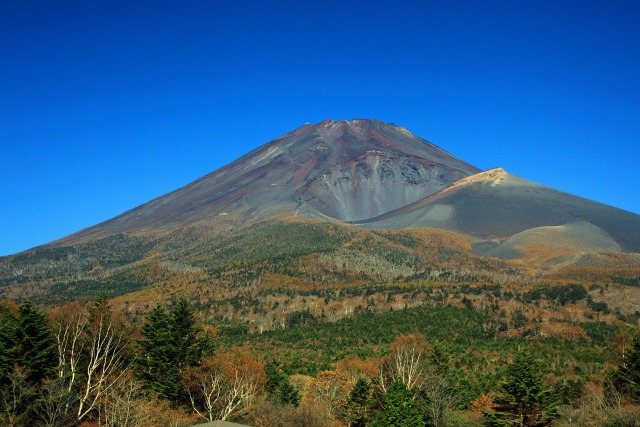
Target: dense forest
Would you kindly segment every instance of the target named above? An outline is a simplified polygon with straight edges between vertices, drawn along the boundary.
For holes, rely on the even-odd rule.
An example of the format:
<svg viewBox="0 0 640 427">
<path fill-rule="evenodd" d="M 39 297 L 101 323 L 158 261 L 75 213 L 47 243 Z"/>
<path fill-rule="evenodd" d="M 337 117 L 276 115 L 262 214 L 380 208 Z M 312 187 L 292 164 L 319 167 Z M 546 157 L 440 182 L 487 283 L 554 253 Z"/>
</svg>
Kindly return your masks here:
<svg viewBox="0 0 640 427">
<path fill-rule="evenodd" d="M 635 426 L 640 418 L 640 335 L 623 321 L 612 322 L 584 286 L 574 285 L 534 287 L 516 297 L 531 306 L 555 305 L 560 311 L 581 305 L 603 319 L 558 318 L 554 321 L 562 333 L 541 333 L 549 324 L 517 305 L 507 313 L 504 301 L 515 301 L 516 296 L 499 287 L 454 289 L 449 296 L 436 291 L 440 303 L 374 310 L 363 307 L 347 315 L 330 319 L 307 309 L 287 312 L 279 326 L 265 331 L 249 331 L 247 325 L 203 318 L 196 301 L 181 297 L 154 306 L 141 315 L 102 295 L 94 300 L 70 303 L 47 309 L 27 300 L 18 305 L 5 299 L 0 305 L 0 424 L 10 426 L 185 426 L 216 419 L 231 420 L 257 426 Z M 404 288 L 388 295 L 389 300 L 407 292 Z"/>
</svg>

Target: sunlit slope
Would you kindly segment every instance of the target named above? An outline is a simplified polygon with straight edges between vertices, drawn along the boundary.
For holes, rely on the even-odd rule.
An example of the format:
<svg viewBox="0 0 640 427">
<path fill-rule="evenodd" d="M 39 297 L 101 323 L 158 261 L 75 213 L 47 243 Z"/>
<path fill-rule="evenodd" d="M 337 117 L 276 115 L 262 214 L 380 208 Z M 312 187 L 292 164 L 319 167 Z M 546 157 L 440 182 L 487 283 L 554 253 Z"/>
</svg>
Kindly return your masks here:
<svg viewBox="0 0 640 427">
<path fill-rule="evenodd" d="M 640 252 L 640 216 L 629 212 L 546 187 L 508 173 L 502 169 L 493 169 L 461 180 L 439 192 L 407 206 L 358 224 L 368 228 L 434 227 L 447 229 L 499 243 L 525 231 L 538 229 L 515 238 L 519 243 L 547 243 L 552 245 L 556 239 L 560 245 L 580 250 Z M 561 243 L 569 237 L 574 243 Z"/>
</svg>

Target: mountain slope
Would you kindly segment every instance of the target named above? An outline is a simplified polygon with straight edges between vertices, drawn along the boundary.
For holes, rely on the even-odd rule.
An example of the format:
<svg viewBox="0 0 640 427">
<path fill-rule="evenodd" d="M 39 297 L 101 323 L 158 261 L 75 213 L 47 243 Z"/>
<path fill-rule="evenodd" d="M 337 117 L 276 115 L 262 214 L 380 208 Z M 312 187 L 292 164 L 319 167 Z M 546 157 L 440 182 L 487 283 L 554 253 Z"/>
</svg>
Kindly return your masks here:
<svg viewBox="0 0 640 427">
<path fill-rule="evenodd" d="M 518 238 L 521 245 L 528 240 L 531 244 L 545 243 L 551 246 L 562 231 L 570 230 L 575 242 L 567 247 L 577 250 L 623 251 L 640 252 L 640 216 L 632 213 L 543 186 L 508 173 L 500 167 L 462 179 L 444 190 L 396 210 L 356 224 L 369 228 L 433 227 L 446 229 L 497 242 L 502 242 L 527 230 L 538 230 L 535 240 L 532 232 L 529 239 L 522 235 Z M 544 236 L 540 235 L 541 227 L 564 227 L 545 230 Z M 584 240 L 581 247 L 576 240 Z M 578 228 L 577 223 L 583 224 Z"/>
<path fill-rule="evenodd" d="M 591 264 L 619 282 L 636 283 L 640 261 L 634 252 L 640 252 L 640 216 L 531 182 L 498 168 L 484 172 L 398 126 L 372 120 L 324 121 L 316 125 L 307 124 L 256 149 L 224 167 L 192 183 L 102 223 L 52 243 L 10 257 L 0 257 L 0 294 L 14 299 L 31 298 L 52 302 L 80 297 L 102 291 L 147 301 L 179 292 L 198 293 L 204 301 L 222 289 L 234 296 L 242 287 L 255 294 L 267 289 L 300 289 L 366 285 L 397 282 L 524 283 L 551 273 L 564 277 L 592 274 Z"/>
<path fill-rule="evenodd" d="M 116 233 L 150 229 L 154 230 L 171 229 L 200 221 L 238 226 L 254 218 L 295 215 L 299 208 L 313 215 L 327 216 L 342 220 L 355 220 L 369 218 L 418 200 L 443 188 L 464 177 L 477 173 L 478 169 L 400 127 L 373 120 L 326 120 L 316 125 L 306 124 L 283 136 L 254 150 L 226 166 L 188 185 L 107 221 L 58 241 L 54 245 L 69 245 Z M 366 203 L 363 199 L 376 197 L 375 203 Z"/>
</svg>

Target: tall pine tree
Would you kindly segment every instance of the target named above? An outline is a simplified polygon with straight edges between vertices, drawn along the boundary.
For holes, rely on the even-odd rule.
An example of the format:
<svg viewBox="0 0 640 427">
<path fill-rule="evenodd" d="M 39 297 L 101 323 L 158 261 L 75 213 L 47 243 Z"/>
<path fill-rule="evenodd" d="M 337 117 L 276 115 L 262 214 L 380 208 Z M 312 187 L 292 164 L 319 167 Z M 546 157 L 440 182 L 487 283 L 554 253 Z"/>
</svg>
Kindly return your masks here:
<svg viewBox="0 0 640 427">
<path fill-rule="evenodd" d="M 610 382 L 614 389 L 623 396 L 636 404 L 640 403 L 640 333 L 634 336 L 630 350 L 623 354 L 622 361 L 617 370 L 611 374 Z"/>
<path fill-rule="evenodd" d="M 291 383 L 288 377 L 285 377 L 280 384 L 278 389 L 276 393 L 276 397 L 277 403 L 284 405 L 289 405 L 298 406 L 300 400 L 300 396 L 297 390 Z"/>
<path fill-rule="evenodd" d="M 19 365 L 28 369 L 28 379 L 33 382 L 38 382 L 43 379 L 48 375 L 52 373 L 57 364 L 57 359 L 56 346 L 51 332 L 48 326 L 46 316 L 31 301 L 26 301 L 20 306 L 19 313 L 19 317 L 16 330 L 16 354 L 14 355 Z"/>
<path fill-rule="evenodd" d="M 275 362 L 271 361 L 266 363 L 265 368 L 266 379 L 265 390 L 269 396 L 275 396 L 282 382 L 286 379 L 286 375 L 278 370 L 278 366 Z"/>
<path fill-rule="evenodd" d="M 15 357 L 17 342 L 16 336 L 18 324 L 17 317 L 13 314 L 9 308 L 2 304 L 0 304 L 0 385 L 8 380 L 9 373 L 16 362 Z"/>
<path fill-rule="evenodd" d="M 522 426 L 537 427 L 549 425 L 557 415 L 557 408 L 560 403 L 558 397 L 549 389 L 544 386 L 545 375 L 541 365 L 535 359 L 529 351 L 523 350 L 518 352 L 513 363 L 508 366 L 505 372 L 505 379 L 500 383 L 499 388 L 500 393 L 493 399 L 494 409 L 485 413 L 486 425 L 494 427 Z"/>
<path fill-rule="evenodd" d="M 150 311 L 141 331 L 144 339 L 139 342 L 143 349 L 144 354 L 142 376 L 150 389 L 161 398 L 168 399 L 174 401 L 177 397 L 181 385 L 178 367 L 176 361 L 176 349 L 171 324 L 171 318 L 163 305 L 159 305 Z"/>
<path fill-rule="evenodd" d="M 287 374 L 279 370 L 278 365 L 272 361 L 269 361 L 265 366 L 266 381 L 265 390 L 272 400 L 277 404 L 298 406 L 300 400 L 300 396 L 296 388 L 291 383 Z"/>
<path fill-rule="evenodd" d="M 200 337 L 202 331 L 197 322 L 193 308 L 184 296 L 178 299 L 172 313 L 171 331 L 174 342 L 176 359 L 175 362 L 180 370 L 184 367 L 197 365 L 201 359 L 202 355 Z"/>
<path fill-rule="evenodd" d="M 361 377 L 357 381 L 350 393 L 349 399 L 347 403 L 347 417 L 351 427 L 365 427 L 369 418 L 369 412 L 368 411 L 371 399 L 370 396 L 371 385 L 366 379 Z"/>
<path fill-rule="evenodd" d="M 390 386 L 384 398 L 384 411 L 379 414 L 371 424 L 371 427 L 425 427 L 426 424 L 422 415 L 415 405 L 412 392 L 400 381 L 396 380 Z"/>
<path fill-rule="evenodd" d="M 185 367 L 198 365 L 201 359 L 206 338 L 202 338 L 202 328 L 198 325 L 193 308 L 184 297 L 179 299 L 171 314 L 164 306 L 159 305 L 149 312 L 141 331 L 144 338 L 139 341 L 143 351 L 143 366 L 142 376 L 150 389 L 160 397 L 177 403 L 181 401 L 183 382 L 180 374 Z"/>
</svg>

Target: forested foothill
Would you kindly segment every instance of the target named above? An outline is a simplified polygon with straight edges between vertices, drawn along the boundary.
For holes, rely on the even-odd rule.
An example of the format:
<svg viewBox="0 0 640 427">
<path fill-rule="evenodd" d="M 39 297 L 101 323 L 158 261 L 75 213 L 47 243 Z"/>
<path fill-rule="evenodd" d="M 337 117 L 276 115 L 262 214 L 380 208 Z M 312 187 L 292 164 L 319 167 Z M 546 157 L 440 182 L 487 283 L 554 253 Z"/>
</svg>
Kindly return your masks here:
<svg viewBox="0 0 640 427">
<path fill-rule="evenodd" d="M 0 259 L 0 399 L 0 426 L 187 426 L 221 418 L 256 426 L 636 426 L 640 416 L 640 342 L 638 337 L 640 270 L 636 254 L 572 254 L 539 247 L 513 260 L 478 256 L 469 238 L 444 230 L 363 230 L 329 223 L 264 221 L 220 236 L 204 225 L 151 234 L 124 233 L 69 247 L 43 247 Z"/>
<path fill-rule="evenodd" d="M 394 308 L 393 299 L 406 294 L 406 289 L 388 290 L 388 308 L 382 312 L 364 308 L 334 319 L 316 315 L 311 308 L 287 314 L 281 326 L 261 332 L 204 319 L 192 301 L 181 296 L 156 305 L 140 315 L 102 295 L 95 299 L 47 308 L 27 300 L 18 305 L 5 299 L 0 305 L 0 424 L 10 426 L 185 426 L 220 419 L 260 426 L 569 426 L 635 426 L 640 418 L 640 334 L 613 315 L 597 311 L 588 289 L 574 284 L 562 286 L 543 286 L 515 295 L 499 287 L 451 288 L 433 290 L 420 306 Z M 557 324 L 560 332 L 544 333 L 550 324 Z M 591 312 L 593 318 L 578 318 Z"/>
</svg>

